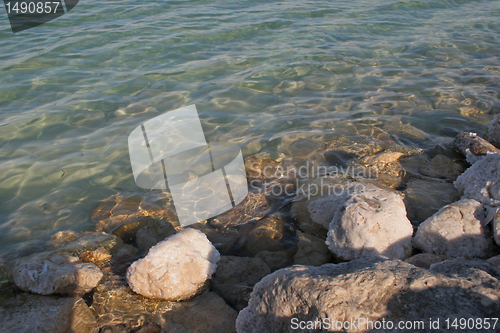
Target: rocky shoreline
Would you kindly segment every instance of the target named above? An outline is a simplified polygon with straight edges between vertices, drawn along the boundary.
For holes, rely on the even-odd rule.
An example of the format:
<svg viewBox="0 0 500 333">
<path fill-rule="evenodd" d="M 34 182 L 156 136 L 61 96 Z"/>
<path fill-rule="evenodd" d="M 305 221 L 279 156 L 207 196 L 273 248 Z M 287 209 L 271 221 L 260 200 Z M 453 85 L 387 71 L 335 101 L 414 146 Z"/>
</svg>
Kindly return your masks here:
<svg viewBox="0 0 500 333">
<path fill-rule="evenodd" d="M 473 133 L 461 133 L 446 147 L 438 146 L 427 152 L 409 147 L 390 136 L 381 134 L 359 139 L 342 138 L 309 153 L 302 159 L 284 157 L 275 161 L 264 155 L 246 157 L 245 163 L 250 191 L 248 197 L 235 208 L 212 219 L 183 228 L 176 221 L 172 202 L 168 195 L 155 193 L 124 193 L 110 198 L 94 210 L 92 218 L 97 230 L 92 232 L 58 231 L 44 247 L 5 255 L 1 269 L 6 272 L 0 295 L 1 332 L 239 332 L 398 331 L 395 327 L 377 327 L 378 323 L 425 322 L 418 332 L 450 331 L 444 326 L 447 319 L 474 318 L 474 326 L 467 331 L 480 331 L 478 318 L 497 318 L 500 310 L 500 114 L 488 126 L 486 140 Z M 498 324 L 490 331 L 500 331 Z"/>
</svg>

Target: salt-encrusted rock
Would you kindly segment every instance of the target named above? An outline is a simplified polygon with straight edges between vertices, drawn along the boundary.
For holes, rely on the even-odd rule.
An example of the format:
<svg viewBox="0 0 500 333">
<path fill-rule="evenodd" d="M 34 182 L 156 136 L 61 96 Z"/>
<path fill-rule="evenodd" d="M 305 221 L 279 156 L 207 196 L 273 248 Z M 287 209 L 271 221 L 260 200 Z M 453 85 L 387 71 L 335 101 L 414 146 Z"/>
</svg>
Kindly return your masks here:
<svg viewBox="0 0 500 333">
<path fill-rule="evenodd" d="M 483 226 L 485 217 L 485 211 L 482 205 L 478 201 L 470 199 L 462 199 L 462 200 L 446 206 L 441 209 L 435 214 L 419 225 L 417 232 L 413 240 L 413 245 L 425 252 L 445 255 L 455 257 L 484 257 L 490 254 L 494 247 L 493 241 L 488 229 Z"/>
<path fill-rule="evenodd" d="M 20 259 L 12 269 L 13 281 L 20 289 L 43 295 L 58 294 L 80 294 L 88 292 L 97 286 L 103 275 L 100 269 L 95 265 L 91 263 L 81 263 L 78 258 L 65 255 L 55 254 L 45 260 L 37 256 Z"/>
<path fill-rule="evenodd" d="M 487 133 L 485 137 L 485 139 L 497 147 L 500 147 L 500 114 L 499 114 L 495 116 L 495 118 L 488 124 L 487 129 Z"/>
<path fill-rule="evenodd" d="M 462 175 L 458 177 L 454 184 L 457 189 L 463 198 L 475 199 L 485 205 L 498 206 L 500 205 L 500 154 L 491 154 L 486 156 L 466 170 Z"/>
<path fill-rule="evenodd" d="M 496 317 L 500 309 L 500 281 L 482 270 L 471 268 L 465 274 L 445 275 L 434 273 L 398 260 L 372 259 L 361 259 L 339 264 L 326 264 L 319 267 L 307 266 L 295 266 L 279 270 L 267 276 L 255 285 L 248 307 L 240 311 L 236 323 L 237 333 L 280 332 L 297 332 L 299 323 L 303 322 L 301 332 L 334 331 L 344 331 L 336 328 L 337 321 L 348 322 L 347 332 L 363 332 L 374 331 L 374 327 L 367 326 L 367 321 L 372 321 L 374 326 L 382 329 L 382 320 L 394 322 L 394 328 L 379 331 L 393 332 L 397 330 L 396 326 L 399 321 L 422 321 L 423 326 L 413 329 L 419 332 L 437 332 L 429 324 L 429 318 L 443 322 L 448 318 L 475 318 Z M 309 326 L 318 321 L 331 324 L 330 328 Z"/>
<path fill-rule="evenodd" d="M 494 216 L 492 221 L 493 235 L 495 241 L 497 245 L 500 245 L 500 210 L 497 210 Z"/>
<path fill-rule="evenodd" d="M 319 266 L 326 263 L 332 262 L 333 258 L 326 244 L 324 239 L 310 234 L 297 231 L 297 235 L 298 239 L 297 245 L 298 249 L 294 257 L 294 264 L 309 265 L 315 266 Z"/>
<path fill-rule="evenodd" d="M 326 244 L 335 256 L 344 260 L 350 260 L 381 255 L 391 258 L 403 259 L 411 255 L 411 238 L 413 231 L 412 225 L 406 216 L 406 210 L 403 200 L 398 194 L 369 185 L 358 186 L 345 203 L 338 209 L 330 223 Z"/>
<path fill-rule="evenodd" d="M 169 237 L 151 248 L 146 257 L 138 260 L 131 265 L 127 271 L 128 284 L 133 291 L 146 297 L 175 301 L 187 299 L 195 295 L 215 271 L 220 257 L 219 253 L 202 232 L 189 228 Z"/>
<path fill-rule="evenodd" d="M 95 318 L 83 300 L 76 298 L 49 296 L 43 296 L 26 293 L 14 296 L 5 298 L 1 300 L 0 311 L 1 332 L 32 333 L 64 333 L 68 332 L 81 333 L 98 333 L 98 329 Z"/>
<path fill-rule="evenodd" d="M 405 197 L 404 201 L 406 205 L 407 215 L 410 220 L 415 222 L 416 225 L 434 214 L 441 208 L 447 204 L 453 203 L 459 199 L 458 193 L 453 184 L 440 179 L 411 179 L 407 184 L 406 190 L 404 191 Z"/>
<path fill-rule="evenodd" d="M 493 146 L 492 144 L 478 136 L 476 133 L 464 132 L 457 135 L 453 142 L 454 148 L 465 156 L 466 156 L 468 164 L 473 164 L 479 160 L 483 157 L 489 154 L 500 153 L 500 150 Z"/>
<path fill-rule="evenodd" d="M 253 286 L 265 276 L 271 273 L 270 269 L 260 258 L 254 258 L 231 256 L 222 256 L 212 280 L 212 284 L 213 290 L 223 298 L 230 305 L 239 310 L 243 309 L 247 305 Z"/>
<path fill-rule="evenodd" d="M 440 255 L 429 253 L 419 253 L 403 261 L 422 268 L 429 269 L 431 265 L 441 262 L 445 260 L 452 259 L 452 258 L 448 256 Z"/>
</svg>

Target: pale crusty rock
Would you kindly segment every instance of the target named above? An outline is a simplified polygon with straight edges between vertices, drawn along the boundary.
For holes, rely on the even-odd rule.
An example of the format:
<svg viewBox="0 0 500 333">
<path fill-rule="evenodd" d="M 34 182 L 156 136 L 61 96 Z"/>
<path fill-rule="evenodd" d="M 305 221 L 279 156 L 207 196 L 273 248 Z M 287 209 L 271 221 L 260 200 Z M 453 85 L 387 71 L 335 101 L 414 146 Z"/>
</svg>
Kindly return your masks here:
<svg viewBox="0 0 500 333">
<path fill-rule="evenodd" d="M 56 254 L 44 260 L 38 256 L 30 257 L 26 257 L 18 260 L 12 271 L 13 281 L 20 289 L 43 295 L 58 294 L 80 294 L 88 292 L 97 286 L 103 275 L 100 269 L 95 265 L 91 263 L 81 263 L 78 258 L 65 255 Z"/>
<path fill-rule="evenodd" d="M 491 235 L 483 225 L 485 217 L 485 211 L 482 205 L 478 201 L 470 199 L 464 199 L 444 207 L 421 224 L 419 226 L 413 241 L 414 246 L 428 253 L 440 254 L 455 257 L 484 257 L 489 255 L 493 249 L 494 244 Z"/>
<path fill-rule="evenodd" d="M 255 258 L 232 256 L 222 256 L 217 266 L 217 269 L 212 279 L 212 286 L 214 291 L 218 294 L 230 305 L 239 310 L 243 308 L 247 305 L 249 297 L 254 285 L 265 276 L 271 273 L 270 269 L 260 258 Z"/>
<path fill-rule="evenodd" d="M 500 147 L 500 114 L 499 114 L 495 116 L 495 118 L 488 124 L 487 129 L 487 133 L 485 137 L 485 139 L 497 147 Z"/>
<path fill-rule="evenodd" d="M 455 258 L 442 261 L 431 265 L 429 269 L 431 272 L 444 274 L 447 275 L 457 275 L 468 276 L 472 268 L 473 269 L 478 269 L 484 271 L 496 279 L 500 279 L 500 269 L 493 263 L 485 260 L 475 259 L 470 259 L 461 257 L 459 258 Z"/>
<path fill-rule="evenodd" d="M 175 301 L 187 299 L 195 295 L 215 271 L 220 257 L 219 253 L 203 233 L 195 229 L 189 228 L 167 238 L 150 249 L 147 256 L 134 262 L 127 271 L 127 278 L 130 288 L 135 292 L 146 297 Z"/>
<path fill-rule="evenodd" d="M 406 262 L 421 268 L 429 269 L 432 264 L 438 263 L 445 260 L 451 259 L 451 257 L 447 256 L 429 253 L 420 253 L 403 260 Z"/>
<path fill-rule="evenodd" d="M 319 332 L 311 326 L 307 328 L 308 322 L 331 320 L 349 321 L 352 317 L 356 323 L 356 329 L 352 328 L 348 332 L 363 332 L 374 331 L 362 323 L 358 325 L 358 318 L 364 318 L 371 321 L 391 321 L 396 324 L 401 320 L 421 320 L 428 323 L 429 318 L 443 322 L 447 318 L 473 318 L 496 317 L 500 309 L 500 281 L 483 271 L 475 268 L 469 268 L 465 274 L 445 275 L 434 273 L 398 260 L 390 260 L 378 258 L 366 258 L 339 264 L 326 264 L 318 267 L 308 266 L 295 266 L 279 270 L 267 276 L 255 285 L 248 307 L 240 311 L 236 323 L 237 333 L 252 333 L 297 332 L 297 328 L 291 323 L 305 321 L 306 328 L 300 332 Z M 437 332 L 427 325 L 416 331 L 423 332 Z M 330 329 L 323 327 L 323 331 L 339 331 Z M 378 330 L 392 333 L 394 330 Z"/>
<path fill-rule="evenodd" d="M 297 231 L 297 235 L 298 239 L 297 245 L 298 249 L 294 257 L 294 264 L 309 265 L 315 266 L 319 266 L 326 263 L 332 262 L 333 258 L 325 242 L 324 238 L 319 237 L 310 234 Z"/>
<path fill-rule="evenodd" d="M 475 163 L 470 167 L 461 175 L 457 179 L 454 183 L 455 186 L 463 198 L 475 199 L 485 205 L 498 206 L 500 205 L 500 154 L 488 154 L 479 161 Z"/>
<path fill-rule="evenodd" d="M 403 200 L 398 194 L 369 185 L 364 185 L 357 188 L 344 204 L 338 209 L 330 223 L 326 244 L 335 256 L 344 260 L 349 260 L 382 255 L 391 258 L 403 259 L 411 255 L 411 237 L 414 229 L 406 216 L 406 210 Z"/>
<path fill-rule="evenodd" d="M 15 295 L 1 300 L 0 311 L 1 332 L 32 333 L 97 333 L 99 330 L 94 316 L 82 299 L 66 297 L 47 296 L 43 296 L 26 293 Z"/>
<path fill-rule="evenodd" d="M 486 155 L 491 154 L 500 153 L 500 150 L 493 146 L 492 144 L 478 136 L 476 133 L 464 132 L 457 135 L 454 140 L 453 143 L 454 148 L 465 156 L 466 156 L 468 164 L 473 164 L 481 159 Z"/>
</svg>

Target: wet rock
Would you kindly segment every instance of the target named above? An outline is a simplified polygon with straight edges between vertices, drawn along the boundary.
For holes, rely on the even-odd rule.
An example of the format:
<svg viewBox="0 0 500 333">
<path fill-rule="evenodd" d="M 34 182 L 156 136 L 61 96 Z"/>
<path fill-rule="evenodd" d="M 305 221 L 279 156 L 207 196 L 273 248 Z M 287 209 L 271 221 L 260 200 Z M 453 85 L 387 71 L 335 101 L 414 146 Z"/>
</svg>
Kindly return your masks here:
<svg viewBox="0 0 500 333">
<path fill-rule="evenodd" d="M 155 316 L 154 322 L 161 326 L 162 332 L 195 332 L 218 333 L 230 333 L 235 332 L 235 324 L 237 312 L 225 303 L 223 299 L 213 292 L 208 292 L 190 301 L 180 302 L 173 305 L 171 310 Z"/>
<path fill-rule="evenodd" d="M 383 190 L 371 185 L 364 185 L 353 192 L 343 206 L 337 210 L 330 224 L 326 244 L 336 257 L 343 260 L 350 260 L 367 257 L 382 255 L 392 258 L 404 259 L 411 254 L 411 238 L 413 231 L 412 225 L 406 216 L 406 210 L 402 198 L 396 193 Z"/>
<path fill-rule="evenodd" d="M 434 254 L 430 253 L 420 253 L 404 260 L 404 261 L 415 266 L 422 268 L 429 269 L 431 265 L 445 260 L 451 259 L 451 257 L 447 256 Z"/>
<path fill-rule="evenodd" d="M 423 165 L 420 170 L 420 173 L 426 176 L 437 178 L 441 178 L 450 180 L 454 180 L 466 169 L 460 164 L 455 162 L 450 158 L 444 155 L 440 154 L 435 156 L 428 162 Z"/>
<path fill-rule="evenodd" d="M 421 224 L 419 226 L 413 241 L 414 246 L 428 253 L 432 253 L 445 255 L 453 257 L 487 257 L 495 247 L 489 230 L 483 226 L 485 217 L 485 211 L 482 205 L 475 200 L 467 199 L 463 199 L 459 201 L 444 207 Z"/>
<path fill-rule="evenodd" d="M 245 166 L 247 178 L 248 183 L 250 187 L 259 187 L 266 183 L 273 181 L 280 177 L 283 174 L 280 170 L 280 163 L 273 160 L 265 157 L 250 156 L 245 158 Z"/>
<path fill-rule="evenodd" d="M 485 260 L 475 259 L 466 259 L 468 258 L 457 258 L 445 260 L 431 265 L 429 270 L 434 273 L 438 273 L 448 275 L 469 276 L 473 276 L 473 270 L 478 269 L 483 271 L 487 273 L 496 279 L 500 279 L 500 269 L 495 264 Z"/>
<path fill-rule="evenodd" d="M 500 255 L 498 255 L 493 257 L 492 257 L 487 260 L 487 261 L 492 263 L 496 265 L 498 267 L 500 267 Z"/>
<path fill-rule="evenodd" d="M 20 289 L 43 295 L 58 294 L 82 294 L 88 292 L 97 286 L 103 275 L 100 269 L 93 264 L 80 262 L 78 258 L 65 255 L 55 254 L 46 258 L 40 255 L 19 259 L 12 269 L 12 273 L 13 281 Z"/>
<path fill-rule="evenodd" d="M 500 154 L 491 154 L 484 157 L 469 168 L 460 176 L 457 179 L 454 183 L 455 186 L 463 198 L 475 199 L 485 205 L 500 206 Z"/>
<path fill-rule="evenodd" d="M 324 153 L 324 157 L 327 162 L 332 165 L 339 166 L 346 166 L 349 161 L 354 159 L 356 156 L 356 154 L 339 150 L 331 150 Z"/>
<path fill-rule="evenodd" d="M 136 241 L 138 249 L 141 253 L 147 252 L 150 248 L 166 238 L 176 233 L 176 231 L 172 224 L 168 222 L 152 219 L 150 219 L 147 226 L 143 227 L 137 231 L 136 237 Z"/>
<path fill-rule="evenodd" d="M 442 322 L 447 318 L 474 318 L 495 317 L 500 309 L 500 281 L 483 271 L 473 268 L 466 273 L 474 279 L 470 279 L 461 274 L 450 276 L 435 273 L 397 260 L 375 259 L 361 259 L 341 264 L 326 264 L 319 267 L 307 266 L 295 266 L 279 270 L 267 276 L 255 285 L 248 307 L 240 312 L 236 321 L 236 328 L 238 333 L 255 332 L 295 332 L 294 321 L 336 320 L 347 321 L 354 317 L 356 328 L 351 331 L 372 331 L 364 322 L 357 322 L 361 318 L 382 324 L 382 320 L 395 322 L 421 320 L 428 324 L 429 317 Z M 427 325 L 417 330 L 421 332 L 436 332 Z"/>
<path fill-rule="evenodd" d="M 381 183 L 392 188 L 398 187 L 401 183 L 406 174 L 404 169 L 400 162 L 398 161 L 404 154 L 400 152 L 383 152 L 373 156 L 367 156 L 361 159 L 361 163 L 368 168 L 367 173 L 376 178 L 377 182 Z"/>
<path fill-rule="evenodd" d="M 270 269 L 260 258 L 254 258 L 231 256 L 222 256 L 212 280 L 212 286 L 215 292 L 221 296 L 226 302 L 237 310 L 241 310 L 247 305 L 253 286 L 265 276 L 271 273 Z"/>
<path fill-rule="evenodd" d="M 106 200 L 101 204 L 92 212 L 91 219 L 97 226 L 97 230 L 115 234 L 121 238 L 124 242 L 135 242 L 135 237 L 138 230 L 152 223 L 152 220 L 159 222 L 163 221 L 173 223 L 178 223 L 172 201 L 168 197 L 162 196 L 155 196 L 152 194 L 145 195 L 133 193 L 127 194 L 115 195 Z"/>
<path fill-rule="evenodd" d="M 254 257 L 259 258 L 265 262 L 271 270 L 272 272 L 290 265 L 293 263 L 293 251 L 280 250 L 282 251 L 262 251 L 256 254 Z"/>
<path fill-rule="evenodd" d="M 259 220 L 255 227 L 250 230 L 244 236 L 245 240 L 244 252 L 254 257 L 258 253 L 264 250 L 271 251 L 277 251 L 289 248 L 293 243 L 288 239 L 292 232 L 291 227 L 291 221 L 289 221 L 287 217 L 280 213 L 276 213 Z"/>
<path fill-rule="evenodd" d="M 96 323 L 95 317 L 82 299 L 65 297 L 47 296 L 42 296 L 26 293 L 3 298 L 0 302 L 0 319 L 2 332 L 37 333 L 64 333 L 68 332 L 81 333 L 97 333 L 98 329 Z"/>
<path fill-rule="evenodd" d="M 404 191 L 406 208 L 408 213 L 408 217 L 411 221 L 415 221 L 417 225 L 435 213 L 441 208 L 446 205 L 457 201 L 459 198 L 458 192 L 452 184 L 442 180 L 434 179 L 412 179 L 407 183 L 407 187 Z"/>
<path fill-rule="evenodd" d="M 187 299 L 197 294 L 215 271 L 220 257 L 218 252 L 203 233 L 194 229 L 189 228 L 169 237 L 151 248 L 146 257 L 133 263 L 127 271 L 127 278 L 130 288 L 135 292 L 146 297 L 175 301 Z"/>
<path fill-rule="evenodd" d="M 485 139 L 497 147 L 500 147 L 500 114 L 499 114 L 495 116 L 495 118 L 488 124 L 487 129 L 487 133 L 485 137 Z"/>
<path fill-rule="evenodd" d="M 199 230 L 206 235 L 209 240 L 217 249 L 220 253 L 225 254 L 229 254 L 241 247 L 239 243 L 237 243 L 241 236 L 239 232 L 238 228 L 228 227 L 219 227 L 221 228 L 212 227 L 210 222 L 206 221 L 196 223 L 189 226 L 191 228 Z"/>
<path fill-rule="evenodd" d="M 54 250 L 54 253 L 73 255 L 81 258 L 92 256 L 105 260 L 104 256 L 106 256 L 121 247 L 123 243 L 119 237 L 102 232 L 85 232 L 61 231 L 53 235 L 50 239 L 45 250 L 48 251 Z"/>
<path fill-rule="evenodd" d="M 500 150 L 495 147 L 487 141 L 476 135 L 476 133 L 467 132 L 463 132 L 455 137 L 453 144 L 454 148 L 466 157 L 468 163 L 473 164 L 488 154 L 500 153 Z"/>
<path fill-rule="evenodd" d="M 331 253 L 325 243 L 325 239 L 317 236 L 297 231 L 298 242 L 297 245 L 298 249 L 294 257 L 294 264 L 305 265 L 319 266 L 326 263 L 332 262 L 333 258 Z"/>
</svg>

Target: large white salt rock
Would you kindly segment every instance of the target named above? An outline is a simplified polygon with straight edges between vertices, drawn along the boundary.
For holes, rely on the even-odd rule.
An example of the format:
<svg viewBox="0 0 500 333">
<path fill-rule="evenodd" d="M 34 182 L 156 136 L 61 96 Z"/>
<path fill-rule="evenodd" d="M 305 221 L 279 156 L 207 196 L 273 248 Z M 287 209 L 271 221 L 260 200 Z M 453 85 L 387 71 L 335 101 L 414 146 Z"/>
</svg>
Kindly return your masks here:
<svg viewBox="0 0 500 333">
<path fill-rule="evenodd" d="M 346 202 L 338 209 L 330 223 L 326 243 L 334 255 L 343 260 L 351 260 L 360 258 L 373 257 L 381 255 L 391 258 L 404 259 L 411 254 L 411 240 L 413 229 L 411 224 L 407 217 L 404 203 L 401 197 L 396 193 L 381 189 L 371 185 L 361 184 L 364 186 L 356 186 L 356 190 L 351 194 Z"/>
<path fill-rule="evenodd" d="M 425 252 L 445 255 L 455 257 L 484 257 L 491 253 L 494 245 L 491 235 L 483 225 L 485 217 L 485 211 L 483 207 L 478 201 L 471 199 L 463 199 L 459 201 L 445 206 L 432 216 L 419 225 L 417 232 L 413 240 L 413 245 Z"/>
<path fill-rule="evenodd" d="M 127 278 L 130 288 L 135 292 L 146 297 L 174 301 L 185 300 L 195 295 L 215 271 L 220 258 L 220 254 L 203 233 L 195 229 L 189 228 L 167 238 L 150 249 L 147 256 L 134 262 L 127 270 Z"/>
<path fill-rule="evenodd" d="M 500 205 L 500 154 L 488 154 L 475 163 L 470 167 L 461 175 L 457 179 L 454 183 L 455 186 L 463 198 L 474 199 L 485 205 L 498 206 Z"/>
</svg>

